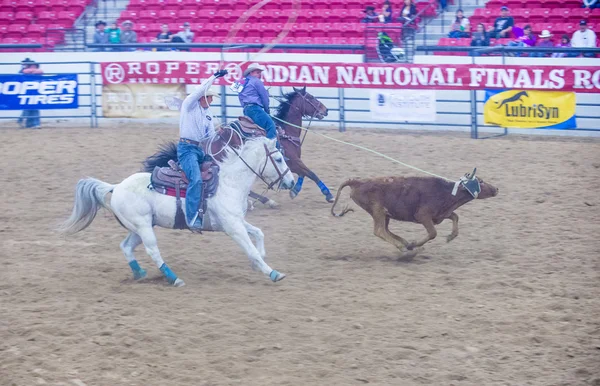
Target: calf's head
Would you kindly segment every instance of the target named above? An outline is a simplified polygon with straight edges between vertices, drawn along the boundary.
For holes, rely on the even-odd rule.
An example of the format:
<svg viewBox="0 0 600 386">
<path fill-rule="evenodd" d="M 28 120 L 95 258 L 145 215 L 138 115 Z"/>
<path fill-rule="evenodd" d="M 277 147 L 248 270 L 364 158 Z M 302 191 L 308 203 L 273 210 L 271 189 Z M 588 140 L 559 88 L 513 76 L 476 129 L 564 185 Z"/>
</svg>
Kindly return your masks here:
<svg viewBox="0 0 600 386">
<path fill-rule="evenodd" d="M 499 189 L 490 184 L 485 182 L 481 179 L 477 177 L 476 178 L 479 182 L 481 191 L 480 191 L 478 196 L 476 197 L 479 199 L 483 199 L 497 196 Z"/>
</svg>

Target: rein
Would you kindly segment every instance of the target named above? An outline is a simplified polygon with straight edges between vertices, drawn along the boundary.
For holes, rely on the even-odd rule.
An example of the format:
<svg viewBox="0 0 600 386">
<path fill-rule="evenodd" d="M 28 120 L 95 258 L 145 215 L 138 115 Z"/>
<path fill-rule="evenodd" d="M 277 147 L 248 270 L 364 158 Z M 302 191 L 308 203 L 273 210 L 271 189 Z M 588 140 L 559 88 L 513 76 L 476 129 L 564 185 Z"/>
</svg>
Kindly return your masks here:
<svg viewBox="0 0 600 386">
<path fill-rule="evenodd" d="M 280 150 L 275 150 L 270 152 L 266 144 L 263 145 L 266 153 L 267 157 L 263 166 L 260 173 L 256 172 L 244 159 L 238 151 L 228 142 L 226 146 L 229 146 L 238 157 L 245 165 L 248 169 L 252 171 L 259 179 L 267 185 L 267 190 L 273 189 L 273 186 L 281 182 L 286 174 L 289 172 L 289 167 L 282 173 L 277 166 L 272 156 Z M 278 174 L 278 178 L 270 184 L 262 175 L 266 168 L 267 164 L 269 160 L 270 160 Z"/>
</svg>

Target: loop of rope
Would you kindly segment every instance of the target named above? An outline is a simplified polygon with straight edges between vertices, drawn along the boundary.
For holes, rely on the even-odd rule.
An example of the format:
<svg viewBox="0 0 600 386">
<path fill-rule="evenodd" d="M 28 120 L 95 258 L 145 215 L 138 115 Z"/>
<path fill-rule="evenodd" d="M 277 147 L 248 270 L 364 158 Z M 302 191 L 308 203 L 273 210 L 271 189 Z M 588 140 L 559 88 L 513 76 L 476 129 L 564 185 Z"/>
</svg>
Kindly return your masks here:
<svg viewBox="0 0 600 386">
<path fill-rule="evenodd" d="M 240 68 L 245 64 L 251 61 L 255 61 L 258 56 L 271 50 L 274 46 L 278 44 L 289 34 L 299 15 L 301 6 L 301 0 L 292 0 L 292 8 L 286 22 L 281 31 L 275 39 L 256 53 L 252 58 L 238 64 Z M 237 34 L 243 25 L 250 17 L 265 5 L 271 2 L 273 0 L 263 0 L 253 6 L 241 16 L 238 19 L 226 37 L 224 45 L 221 51 L 221 59 L 219 68 L 222 68 L 224 64 L 224 53 L 225 47 L 231 48 L 233 44 L 232 40 Z"/>
</svg>

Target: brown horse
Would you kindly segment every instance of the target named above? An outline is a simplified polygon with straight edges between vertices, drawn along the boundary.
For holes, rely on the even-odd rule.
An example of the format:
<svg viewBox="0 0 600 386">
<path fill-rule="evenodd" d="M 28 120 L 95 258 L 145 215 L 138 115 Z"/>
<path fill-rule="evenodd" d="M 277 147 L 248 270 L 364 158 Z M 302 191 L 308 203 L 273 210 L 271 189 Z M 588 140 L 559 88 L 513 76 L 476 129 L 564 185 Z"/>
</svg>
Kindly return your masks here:
<svg viewBox="0 0 600 386">
<path fill-rule="evenodd" d="M 277 112 L 274 118 L 275 124 L 280 127 L 279 134 L 279 141 L 285 157 L 288 166 L 292 172 L 298 175 L 297 181 L 295 185 L 290 191 L 290 197 L 293 199 L 299 194 L 305 177 L 307 176 L 316 183 L 328 202 L 333 202 L 334 198 L 328 188 L 319 178 L 316 174 L 305 165 L 301 159 L 302 136 L 302 122 L 304 117 L 312 119 L 316 118 L 320 120 L 327 116 L 329 110 L 312 95 L 306 91 L 306 86 L 300 89 L 293 88 L 293 92 L 284 95 L 280 102 Z M 273 207 L 277 205 L 268 198 L 251 191 L 249 196 L 263 203 Z"/>
</svg>

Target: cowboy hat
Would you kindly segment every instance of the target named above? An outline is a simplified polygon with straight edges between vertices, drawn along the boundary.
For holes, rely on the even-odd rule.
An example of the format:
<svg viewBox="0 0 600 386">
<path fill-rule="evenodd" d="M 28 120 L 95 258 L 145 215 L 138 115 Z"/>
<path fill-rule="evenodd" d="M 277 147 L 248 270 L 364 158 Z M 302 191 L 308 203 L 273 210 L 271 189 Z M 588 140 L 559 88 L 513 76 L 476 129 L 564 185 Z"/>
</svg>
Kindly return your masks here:
<svg viewBox="0 0 600 386">
<path fill-rule="evenodd" d="M 220 98 L 220 94 L 214 89 L 213 88 L 209 88 L 206 92 L 202 94 L 202 97 L 206 96 L 207 97 L 211 96 L 214 97 Z"/>
<path fill-rule="evenodd" d="M 124 25 L 128 25 L 126 24 L 133 25 L 133 22 L 130 20 L 126 20 L 121 24 Z"/>
<path fill-rule="evenodd" d="M 266 68 L 258 63 L 253 63 L 248 66 L 248 68 L 243 72 L 243 76 L 246 76 L 253 71 L 257 70 L 264 71 L 266 70 Z"/>
<path fill-rule="evenodd" d="M 29 58 L 26 58 L 20 63 L 25 64 L 38 64 L 35 61 Z"/>
<path fill-rule="evenodd" d="M 543 29 L 542 34 L 539 35 L 540 38 L 547 38 L 552 36 L 552 35 L 548 30 L 544 30 Z"/>
</svg>

